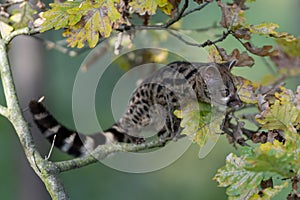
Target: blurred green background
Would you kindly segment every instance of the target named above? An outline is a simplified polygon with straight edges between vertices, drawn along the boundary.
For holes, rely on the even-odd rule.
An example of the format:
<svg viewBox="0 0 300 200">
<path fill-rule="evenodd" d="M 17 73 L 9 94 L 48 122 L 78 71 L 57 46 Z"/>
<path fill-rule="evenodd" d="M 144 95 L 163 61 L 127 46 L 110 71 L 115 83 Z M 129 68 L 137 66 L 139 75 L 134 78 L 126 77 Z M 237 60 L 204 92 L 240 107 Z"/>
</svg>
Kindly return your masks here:
<svg viewBox="0 0 300 200">
<path fill-rule="evenodd" d="M 235 150 L 227 141 L 223 135 L 213 150 L 203 159 L 198 158 L 199 147 L 192 145 L 186 153 L 171 165 L 158 171 L 144 174 L 133 174 L 120 172 L 98 163 L 79 169 L 63 173 L 61 177 L 72 199 L 106 199 L 110 200 L 123 199 L 142 199 L 146 200 L 159 199 L 185 199 L 189 200 L 200 199 L 210 200 L 215 199 L 221 200 L 226 199 L 225 189 L 217 187 L 217 183 L 211 180 L 218 168 L 224 165 L 226 155 Z M 74 58 L 53 50 L 47 50 L 43 47 L 39 46 L 41 42 L 27 37 L 21 37 L 15 40 L 11 48 L 10 57 L 22 106 L 24 110 L 30 99 L 38 98 L 42 95 L 46 96 L 45 104 L 58 119 L 69 127 L 74 128 L 72 112 L 72 93 L 74 81 L 80 65 L 89 52 L 88 51 Z M 28 166 L 18 140 L 11 126 L 5 118 L 1 117 L 0 124 L 0 167 L 0 193 L 1 199 L 50 199 L 43 186 Z M 298 36 L 300 32 L 299 22 L 300 18 L 299 10 L 300 6 L 300 1 L 294 0 L 285 1 L 275 0 L 264 0 L 249 4 L 251 9 L 247 12 L 246 16 L 249 23 L 273 22 L 280 25 L 280 31 L 285 31 Z M 215 3 L 206 8 L 201 12 L 190 15 L 183 20 L 182 27 L 189 29 L 207 27 L 220 20 L 220 12 Z M 260 80 L 264 74 L 270 73 L 269 69 L 265 67 L 261 59 L 256 59 L 256 65 L 251 69 L 238 69 L 233 72 L 239 75 L 243 75 L 252 80 Z M 97 113 L 101 124 L 105 127 L 109 127 L 113 122 L 112 115 L 108 113 L 110 104 L 98 101 L 96 106 L 101 112 Z M 43 156 L 47 154 L 50 145 L 34 130 L 34 137 Z M 212 37 L 215 32 L 192 33 L 191 35 L 195 40 L 202 42 Z M 219 45 L 226 49 L 241 48 L 239 43 L 229 39 Z M 27 74 L 29 70 L 24 66 L 27 60 L 31 61 L 36 67 L 33 71 L 37 74 L 33 77 Z M 41 36 L 53 41 L 60 38 L 60 32 L 49 32 Z M 71 158 L 55 150 L 52 156 L 51 160 L 62 160 Z M 97 99 L 110 94 L 111 87 L 106 91 L 97 91 Z M 290 81 L 289 87 L 293 89 L 300 82 L 297 78 Z M 255 38 L 254 43 L 259 44 L 271 42 L 263 38 Z M 37 47 L 25 46 L 19 46 L 24 40 Z M 22 81 L 22 76 L 26 78 L 32 83 L 26 86 Z M 122 73 L 122 70 L 116 67 L 116 71 L 111 73 L 111 77 L 117 73 Z M 288 191 L 284 191 L 278 199 L 283 199 Z M 30 116 L 25 110 L 24 115 L 30 120 Z M 4 103 L 4 97 L 0 95 L 0 100 Z M 157 20 L 164 15 L 160 15 L 154 19 Z M 113 79 L 108 76 L 108 80 Z"/>
</svg>

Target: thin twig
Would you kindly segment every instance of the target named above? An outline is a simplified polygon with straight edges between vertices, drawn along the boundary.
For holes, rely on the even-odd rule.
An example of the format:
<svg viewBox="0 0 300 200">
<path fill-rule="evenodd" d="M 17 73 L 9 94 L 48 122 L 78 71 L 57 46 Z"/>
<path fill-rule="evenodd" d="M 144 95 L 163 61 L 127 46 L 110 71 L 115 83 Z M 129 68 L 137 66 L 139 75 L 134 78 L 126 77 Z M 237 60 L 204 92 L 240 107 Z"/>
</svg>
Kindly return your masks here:
<svg viewBox="0 0 300 200">
<path fill-rule="evenodd" d="M 56 133 L 53 138 L 53 140 L 48 154 L 45 158 L 45 160 L 49 160 L 50 157 L 52 153 L 54 146 L 56 138 Z"/>
<path fill-rule="evenodd" d="M 166 28 L 168 28 L 175 23 L 184 17 L 196 11 L 198 11 L 202 9 L 212 2 L 205 2 L 205 3 L 200 5 L 200 6 L 193 9 L 184 13 L 188 6 L 188 0 L 185 0 L 185 2 L 182 9 L 181 10 L 178 15 L 170 20 L 164 24 L 160 25 L 147 25 L 149 26 L 142 25 L 138 25 L 134 26 L 134 25 L 129 26 L 127 25 L 123 25 L 123 27 L 119 27 L 117 30 L 117 31 L 121 31 L 140 30 L 162 30 Z"/>
<path fill-rule="evenodd" d="M 224 40 L 231 34 L 231 31 L 229 31 L 223 32 L 223 33 L 222 37 L 219 38 L 213 41 L 209 40 L 206 41 L 202 43 L 198 43 L 190 42 L 183 38 L 180 34 L 176 33 L 172 30 L 168 29 L 165 30 L 167 31 L 172 35 L 186 44 L 191 46 L 202 47 L 202 48 L 208 46 L 210 46 L 223 41 Z"/>
<path fill-rule="evenodd" d="M 193 12 L 198 11 L 202 9 L 208 5 L 208 4 L 212 2 L 204 2 L 206 3 L 202 4 L 199 6 L 189 11 L 188 11 L 181 16 L 181 18 L 185 17 L 190 14 L 195 13 Z"/>
<path fill-rule="evenodd" d="M 184 4 L 182 8 L 177 16 L 171 19 L 162 26 L 163 28 L 167 28 L 175 23 L 181 19 L 185 11 L 188 7 L 189 0 L 185 0 Z"/>
</svg>

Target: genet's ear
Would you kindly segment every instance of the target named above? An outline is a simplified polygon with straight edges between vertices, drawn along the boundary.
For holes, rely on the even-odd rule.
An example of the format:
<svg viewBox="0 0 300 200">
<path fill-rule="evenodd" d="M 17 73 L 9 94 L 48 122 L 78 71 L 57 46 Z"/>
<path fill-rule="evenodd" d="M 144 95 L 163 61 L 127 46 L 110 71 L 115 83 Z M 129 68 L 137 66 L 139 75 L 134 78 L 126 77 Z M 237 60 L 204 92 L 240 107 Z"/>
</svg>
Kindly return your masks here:
<svg viewBox="0 0 300 200">
<path fill-rule="evenodd" d="M 237 60 L 235 59 L 233 60 L 228 62 L 227 64 L 228 66 L 229 71 L 230 70 L 234 67 L 237 62 Z"/>
<path fill-rule="evenodd" d="M 216 68 L 218 67 L 216 67 L 212 65 L 213 66 L 207 66 L 204 71 L 204 75 L 203 73 L 204 80 L 209 81 L 213 79 L 217 78 L 220 73 L 218 69 Z"/>
<path fill-rule="evenodd" d="M 211 66 L 207 66 L 204 70 L 202 74 L 202 78 L 203 77 L 206 84 L 210 85 L 210 84 L 214 85 L 218 83 L 218 82 L 222 82 L 223 84 L 223 80 L 221 76 L 220 72 L 216 66 L 212 65 Z"/>
</svg>

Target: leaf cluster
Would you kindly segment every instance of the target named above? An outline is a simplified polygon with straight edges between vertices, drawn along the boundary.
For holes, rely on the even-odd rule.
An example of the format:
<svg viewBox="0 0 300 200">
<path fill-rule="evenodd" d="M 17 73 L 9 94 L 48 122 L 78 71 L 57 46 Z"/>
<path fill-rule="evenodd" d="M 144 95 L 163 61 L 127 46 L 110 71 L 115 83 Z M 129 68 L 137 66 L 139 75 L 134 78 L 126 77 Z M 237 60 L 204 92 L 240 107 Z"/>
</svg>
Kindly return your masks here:
<svg viewBox="0 0 300 200">
<path fill-rule="evenodd" d="M 111 1 L 107 0 L 97 0 L 95 1 L 69 1 L 59 4 L 50 4 L 51 9 L 43 13 L 42 16 L 45 20 L 41 27 L 42 32 L 53 28 L 57 30 L 63 28 L 65 29 L 63 36 L 67 37 L 67 41 L 70 46 L 81 48 L 85 45 L 85 41 L 92 48 L 96 45 L 101 37 L 106 38 L 110 36 L 113 30 L 117 30 L 122 27 L 131 25 L 130 20 L 130 15 L 135 14 L 148 18 L 156 13 L 158 9 L 168 15 L 170 15 L 176 9 L 178 5 L 177 1 L 159 0 L 131 1 L 126 2 L 118 0 Z"/>
<path fill-rule="evenodd" d="M 276 58 L 280 53 L 280 49 L 275 48 L 270 45 L 265 45 L 261 47 L 256 47 L 251 40 L 254 34 L 255 35 L 261 36 L 273 39 L 284 49 L 284 46 L 288 46 L 285 52 L 294 52 L 293 55 L 295 55 L 299 49 L 299 43 L 297 38 L 292 35 L 285 32 L 279 32 L 275 31 L 279 28 L 279 25 L 271 22 L 271 23 L 262 22 L 261 24 L 254 24 L 248 23 L 246 18 L 245 13 L 248 8 L 245 4 L 248 1 L 237 0 L 232 3 L 225 3 L 221 1 L 218 1 L 218 6 L 221 8 L 222 16 L 220 24 L 223 28 L 226 28 L 237 41 L 242 44 L 246 51 L 240 52 L 240 50 L 236 48 L 229 54 L 222 48 L 214 45 L 210 51 L 210 55 L 212 59 L 216 62 L 226 62 L 229 60 L 234 60 L 234 59 L 238 61 L 236 66 L 253 66 L 255 62 L 253 57 L 247 54 L 250 53 L 257 56 L 264 57 L 272 57 Z"/>
<path fill-rule="evenodd" d="M 281 81 L 287 77 L 295 76 L 299 74 L 298 69 L 299 58 L 297 53 L 289 54 L 287 49 L 291 49 L 295 50 L 295 44 L 286 40 L 284 49 L 278 42 L 279 55 L 270 55 L 270 61 L 273 61 L 278 71 L 277 75 L 268 76 L 268 82 L 265 77 L 261 82 L 255 83 L 247 79 L 240 77 L 236 77 L 239 96 L 245 105 L 255 108 L 256 112 L 247 116 L 236 116 L 235 120 L 238 126 L 245 120 L 257 126 L 256 130 L 248 130 L 244 128 L 240 129 L 240 132 L 235 131 L 233 124 L 229 121 L 226 126 L 233 131 L 232 135 L 232 141 L 237 141 L 237 135 L 247 140 L 253 142 L 242 148 L 239 156 L 231 154 L 227 157 L 225 166 L 219 169 L 214 179 L 223 187 L 227 187 L 227 193 L 230 199 L 270 199 L 278 194 L 280 191 L 288 186 L 292 187 L 292 191 L 288 196 L 299 197 L 299 193 L 297 184 L 293 184 L 293 180 L 299 176 L 300 168 L 300 120 L 299 93 L 300 87 L 294 92 L 282 86 Z M 262 182 L 270 180 L 272 184 L 267 187 L 262 187 Z M 280 180 L 274 185 L 272 180 Z M 258 146 L 253 144 L 258 143 Z"/>
<path fill-rule="evenodd" d="M 239 96 L 245 105 L 256 108 L 256 112 L 247 116 L 239 116 L 235 117 L 236 122 L 238 127 L 242 120 L 246 120 L 257 126 L 257 130 L 252 131 L 242 128 L 240 133 L 235 133 L 232 122 L 228 122 L 227 126 L 233 130 L 232 140 L 236 141 L 236 134 L 253 142 L 242 148 L 239 156 L 231 154 L 227 157 L 225 166 L 219 169 L 214 179 L 223 187 L 227 187 L 226 191 L 230 199 L 270 199 L 278 194 L 280 191 L 288 186 L 292 187 L 292 191 L 287 198 L 291 196 L 295 197 L 299 197 L 299 193 L 297 184 L 293 184 L 293 180 L 299 176 L 300 168 L 300 122 L 299 93 L 300 87 L 294 92 L 282 86 L 281 81 L 287 77 L 296 76 L 299 72 L 299 56 L 294 43 L 297 39 L 291 41 L 284 39 L 284 48 L 282 45 L 282 39 L 276 38 L 279 54 L 270 55 L 270 61 L 273 61 L 278 71 L 277 75 L 268 76 L 268 82 L 265 77 L 261 82 L 255 83 L 241 77 L 236 77 Z M 262 182 L 269 180 L 272 184 L 267 187 L 263 187 Z M 274 185 L 272 180 L 280 180 Z M 258 146 L 253 144 L 258 143 Z"/>
</svg>

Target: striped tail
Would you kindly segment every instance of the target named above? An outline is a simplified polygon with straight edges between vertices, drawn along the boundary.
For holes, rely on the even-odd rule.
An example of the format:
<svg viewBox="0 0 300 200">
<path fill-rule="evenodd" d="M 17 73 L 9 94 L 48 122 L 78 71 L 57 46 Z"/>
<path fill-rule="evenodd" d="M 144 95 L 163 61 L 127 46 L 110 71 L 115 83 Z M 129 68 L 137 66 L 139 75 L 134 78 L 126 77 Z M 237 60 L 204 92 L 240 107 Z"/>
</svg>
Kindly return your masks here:
<svg viewBox="0 0 300 200">
<path fill-rule="evenodd" d="M 102 133 L 97 133 L 93 135 L 88 136 L 69 129 L 64 126 L 57 121 L 47 110 L 40 102 L 34 100 L 30 102 L 29 107 L 32 114 L 35 122 L 40 130 L 50 143 L 54 142 L 54 146 L 58 148 L 62 151 L 77 157 L 82 156 L 86 154 L 94 149 L 99 145 L 114 142 L 141 143 L 145 141 L 142 138 L 134 137 L 120 131 L 120 130 L 116 124 L 107 130 Z"/>
</svg>

